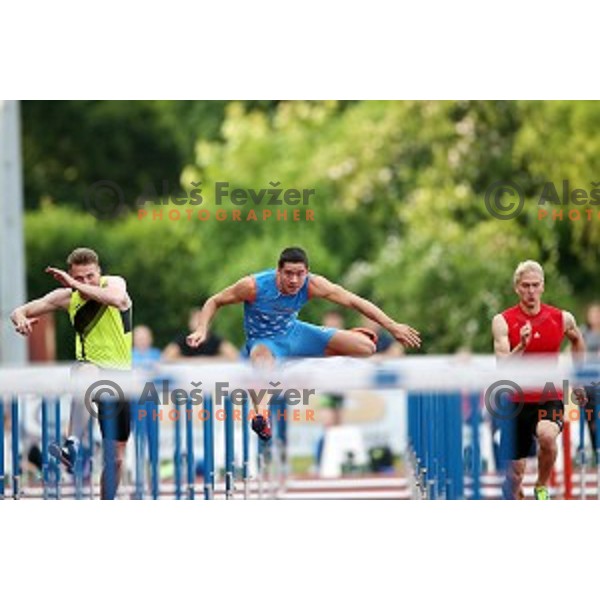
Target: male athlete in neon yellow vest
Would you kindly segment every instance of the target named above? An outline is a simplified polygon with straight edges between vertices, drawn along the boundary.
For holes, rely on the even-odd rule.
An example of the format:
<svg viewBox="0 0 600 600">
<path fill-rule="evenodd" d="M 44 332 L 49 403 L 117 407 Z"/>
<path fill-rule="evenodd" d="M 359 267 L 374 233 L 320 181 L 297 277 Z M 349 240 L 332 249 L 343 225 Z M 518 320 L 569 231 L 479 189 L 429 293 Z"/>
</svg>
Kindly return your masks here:
<svg viewBox="0 0 600 600">
<path fill-rule="evenodd" d="M 75 345 L 78 368 L 98 372 L 99 368 L 126 370 L 131 369 L 132 343 L 132 302 L 127 292 L 126 281 L 121 277 L 101 274 L 98 256 L 95 251 L 87 248 L 77 248 L 67 257 L 68 272 L 52 267 L 45 269 L 64 287 L 55 290 L 14 310 L 11 319 L 17 332 L 23 335 L 29 335 L 39 316 L 60 309 L 67 310 L 76 334 Z M 119 399 L 116 408 L 107 405 L 107 401 L 97 400 L 99 422 L 103 438 L 104 460 L 101 495 L 104 500 L 114 498 L 120 477 L 125 448 L 130 432 L 130 405 L 125 399 Z M 80 446 L 80 441 L 89 417 L 82 402 L 73 401 L 67 440 L 62 448 L 57 446 L 50 449 L 71 471 Z M 107 462 L 109 456 L 115 456 L 114 477 L 108 477 Z M 116 443 L 114 448 L 110 443 L 112 439 Z M 108 423 L 109 419 L 117 422 Z"/>
</svg>

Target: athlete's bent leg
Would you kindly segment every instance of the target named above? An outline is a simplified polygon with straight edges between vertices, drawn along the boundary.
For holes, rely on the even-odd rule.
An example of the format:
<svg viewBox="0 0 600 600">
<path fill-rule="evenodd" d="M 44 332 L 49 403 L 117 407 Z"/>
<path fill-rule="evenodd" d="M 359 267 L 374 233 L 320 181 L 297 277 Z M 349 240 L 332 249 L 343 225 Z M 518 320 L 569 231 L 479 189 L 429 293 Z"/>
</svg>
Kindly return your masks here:
<svg viewBox="0 0 600 600">
<path fill-rule="evenodd" d="M 275 358 L 273 354 L 269 348 L 265 345 L 259 343 L 253 347 L 250 353 L 250 359 L 253 365 L 259 368 L 273 368 L 275 365 Z"/>
<path fill-rule="evenodd" d="M 556 440 L 560 432 L 560 428 L 558 424 L 547 420 L 543 420 L 538 423 L 536 430 L 536 434 L 539 446 L 538 457 L 538 478 L 536 483 L 536 487 L 547 487 L 550 479 L 552 469 L 556 460 L 557 452 L 557 444 Z"/>
<path fill-rule="evenodd" d="M 101 479 L 101 500 L 111 500 L 115 499 L 122 473 L 122 468 L 124 463 L 125 451 L 127 442 L 117 441 L 106 439 L 103 442 L 104 464 Z"/>
<path fill-rule="evenodd" d="M 369 357 L 375 354 L 376 346 L 370 337 L 359 331 L 338 330 L 331 338 L 325 350 L 325 356 L 338 356 Z"/>
<path fill-rule="evenodd" d="M 259 390 L 257 394 L 250 394 L 256 414 L 252 420 L 252 428 L 262 440 L 266 442 L 270 440 L 272 436 L 270 421 L 264 414 L 268 409 L 272 396 L 270 393 L 262 395 Z M 275 367 L 275 357 L 271 350 L 265 345 L 260 343 L 253 347 L 250 353 L 250 358 L 253 365 L 262 369 L 267 369 Z"/>
<path fill-rule="evenodd" d="M 125 399 L 116 401 L 97 401 L 99 422 L 103 441 L 103 468 L 101 482 L 101 499 L 111 500 L 115 498 L 121 477 L 126 445 L 131 433 L 131 407 L 129 402 Z"/>
<path fill-rule="evenodd" d="M 522 484 L 526 466 L 526 459 L 521 459 L 517 460 L 511 460 L 507 466 L 506 479 L 505 483 L 503 487 L 503 491 L 505 498 L 516 499 L 520 500 L 524 498 L 524 493 L 522 489 Z"/>
<path fill-rule="evenodd" d="M 75 465 L 77 458 L 81 452 L 81 448 L 82 440 L 87 429 L 88 423 L 91 416 L 89 411 L 82 398 L 72 398 L 69 419 L 65 440 L 62 445 L 56 441 L 49 444 L 48 449 L 49 453 L 63 464 L 71 475 L 74 473 Z M 71 376 L 73 380 L 81 386 L 81 382 L 75 380 L 76 378 L 86 377 L 91 382 L 100 378 L 100 369 L 95 365 L 90 363 L 78 362 L 71 368 Z"/>
<path fill-rule="evenodd" d="M 80 442 L 87 428 L 88 422 L 91 415 L 81 398 L 73 399 L 71 405 L 70 416 L 68 426 L 67 437 L 75 437 Z M 75 377 L 89 379 L 91 385 L 96 380 L 101 379 L 101 372 L 98 366 L 91 363 L 79 362 L 72 368 L 72 375 Z"/>
</svg>

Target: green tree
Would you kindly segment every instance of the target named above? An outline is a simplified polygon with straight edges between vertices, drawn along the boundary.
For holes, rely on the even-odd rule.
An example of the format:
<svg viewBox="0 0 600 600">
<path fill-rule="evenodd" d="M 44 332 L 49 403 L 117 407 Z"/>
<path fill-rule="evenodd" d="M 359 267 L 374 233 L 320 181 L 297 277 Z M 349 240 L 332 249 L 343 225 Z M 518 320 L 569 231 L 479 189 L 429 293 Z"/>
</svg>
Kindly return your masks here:
<svg viewBox="0 0 600 600">
<path fill-rule="evenodd" d="M 597 104 L 590 103 L 488 102 L 303 102 L 144 103 L 134 106 L 117 103 L 72 103 L 56 113 L 58 151 L 34 139 L 29 145 L 28 169 L 41 169 L 29 184 L 48 185 L 56 208 L 43 203 L 26 218 L 30 290 L 48 289 L 43 267 L 50 261 L 62 261 L 73 246 L 90 245 L 97 248 L 108 270 L 127 276 L 135 302 L 135 322 L 146 322 L 155 330 L 160 346 L 186 325 L 188 309 L 242 275 L 273 266 L 282 247 L 301 244 L 308 250 L 314 270 L 380 303 L 390 314 L 423 330 L 426 352 L 451 352 L 466 346 L 478 351 L 490 351 L 489 323 L 494 313 L 515 302 L 510 278 L 517 263 L 530 257 L 541 261 L 547 271 L 547 300 L 575 311 L 598 292 L 598 223 L 543 222 L 536 215 L 540 181 L 568 177 L 583 184 L 595 180 Z M 90 127 L 116 132 L 110 143 L 119 144 L 121 155 L 99 135 L 92 153 L 82 157 L 82 172 L 91 173 L 100 165 L 114 169 L 113 176 L 132 168 L 132 189 L 176 171 L 180 187 L 190 194 L 192 182 L 201 181 L 203 204 L 187 208 L 208 210 L 213 216 L 207 221 L 140 220 L 134 211 L 113 221 L 99 222 L 77 211 L 72 200 L 86 179 L 64 183 L 64 166 L 79 150 L 79 143 L 63 141 L 84 139 Z M 306 209 L 314 210 L 314 221 L 261 220 L 262 209 L 294 209 L 290 207 L 216 204 L 215 183 L 228 181 L 229 187 L 259 190 L 279 181 L 282 189 L 316 190 Z M 488 213 L 483 197 L 493 182 L 513 180 L 525 190 L 525 211 L 515 220 L 498 220 Z M 241 344 L 241 310 L 225 308 L 216 324 L 217 330 Z M 300 317 L 318 321 L 326 305 L 312 302 Z M 160 188 L 155 203 L 145 207 L 166 210 Z M 217 208 L 230 213 L 225 222 L 214 219 Z M 241 210 L 241 222 L 230 220 L 233 208 Z M 260 214 L 257 221 L 245 221 L 251 209 Z M 146 146 L 158 154 L 146 163 Z M 160 162 L 167 153 L 172 161 Z"/>
</svg>

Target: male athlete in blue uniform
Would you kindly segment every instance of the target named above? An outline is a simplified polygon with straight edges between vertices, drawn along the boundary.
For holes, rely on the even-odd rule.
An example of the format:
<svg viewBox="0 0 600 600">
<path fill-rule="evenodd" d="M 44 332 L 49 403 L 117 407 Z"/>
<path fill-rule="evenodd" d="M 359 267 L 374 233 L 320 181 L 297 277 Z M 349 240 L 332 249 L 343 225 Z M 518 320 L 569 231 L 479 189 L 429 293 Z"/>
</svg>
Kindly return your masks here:
<svg viewBox="0 0 600 600">
<path fill-rule="evenodd" d="M 211 297 L 203 306 L 196 330 L 187 337 L 187 344 L 194 348 L 200 346 L 207 338 L 209 326 L 216 313 L 222 306 L 244 302 L 244 325 L 246 336 L 246 352 L 254 364 L 271 367 L 278 358 L 337 356 L 369 357 L 376 351 L 376 334 L 366 329 L 343 330 L 318 326 L 300 321 L 297 317 L 302 306 L 311 298 L 323 298 L 345 307 L 354 309 L 383 327 L 398 341 L 407 347 L 420 347 L 419 333 L 408 325 L 397 323 L 372 303 L 321 276 L 309 274 L 309 265 L 306 253 L 301 248 L 293 247 L 284 250 L 280 255 L 277 268 L 245 277 Z M 266 442 L 271 436 L 270 423 L 261 415 L 257 415 L 252 422 L 252 429 Z"/>
</svg>

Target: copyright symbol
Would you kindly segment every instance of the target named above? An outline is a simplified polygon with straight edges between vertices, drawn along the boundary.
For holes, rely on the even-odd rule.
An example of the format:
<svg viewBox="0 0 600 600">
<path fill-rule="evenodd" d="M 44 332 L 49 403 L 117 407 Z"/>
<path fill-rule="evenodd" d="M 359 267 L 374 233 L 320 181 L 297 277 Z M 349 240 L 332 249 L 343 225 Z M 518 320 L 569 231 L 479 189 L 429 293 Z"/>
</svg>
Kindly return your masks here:
<svg viewBox="0 0 600 600">
<path fill-rule="evenodd" d="M 499 420 L 509 420 L 518 416 L 523 411 L 523 391 L 521 387 L 513 381 L 507 380 L 501 380 L 493 383 L 486 391 L 484 398 L 485 406 L 490 415 Z M 518 401 L 513 400 L 518 397 Z"/>
<path fill-rule="evenodd" d="M 501 220 L 510 220 L 519 216 L 523 210 L 525 201 L 522 188 L 514 182 L 510 181 L 496 181 L 487 187 L 484 200 L 487 209 L 491 216 Z M 503 198 L 507 196 L 510 198 Z"/>
<path fill-rule="evenodd" d="M 92 418 L 99 418 L 100 411 L 97 402 L 102 401 L 102 419 L 110 419 L 116 417 L 121 411 L 123 407 L 118 401 L 124 401 L 124 393 L 121 387 L 116 383 L 110 380 L 100 380 L 95 382 L 87 388 L 84 398 L 84 403 L 88 412 Z"/>
<path fill-rule="evenodd" d="M 85 203 L 89 212 L 99 219 L 108 219 L 116 217 L 122 212 L 125 205 L 125 199 L 122 189 L 115 182 L 108 180 L 101 180 L 93 183 L 87 188 L 85 196 Z"/>
</svg>

